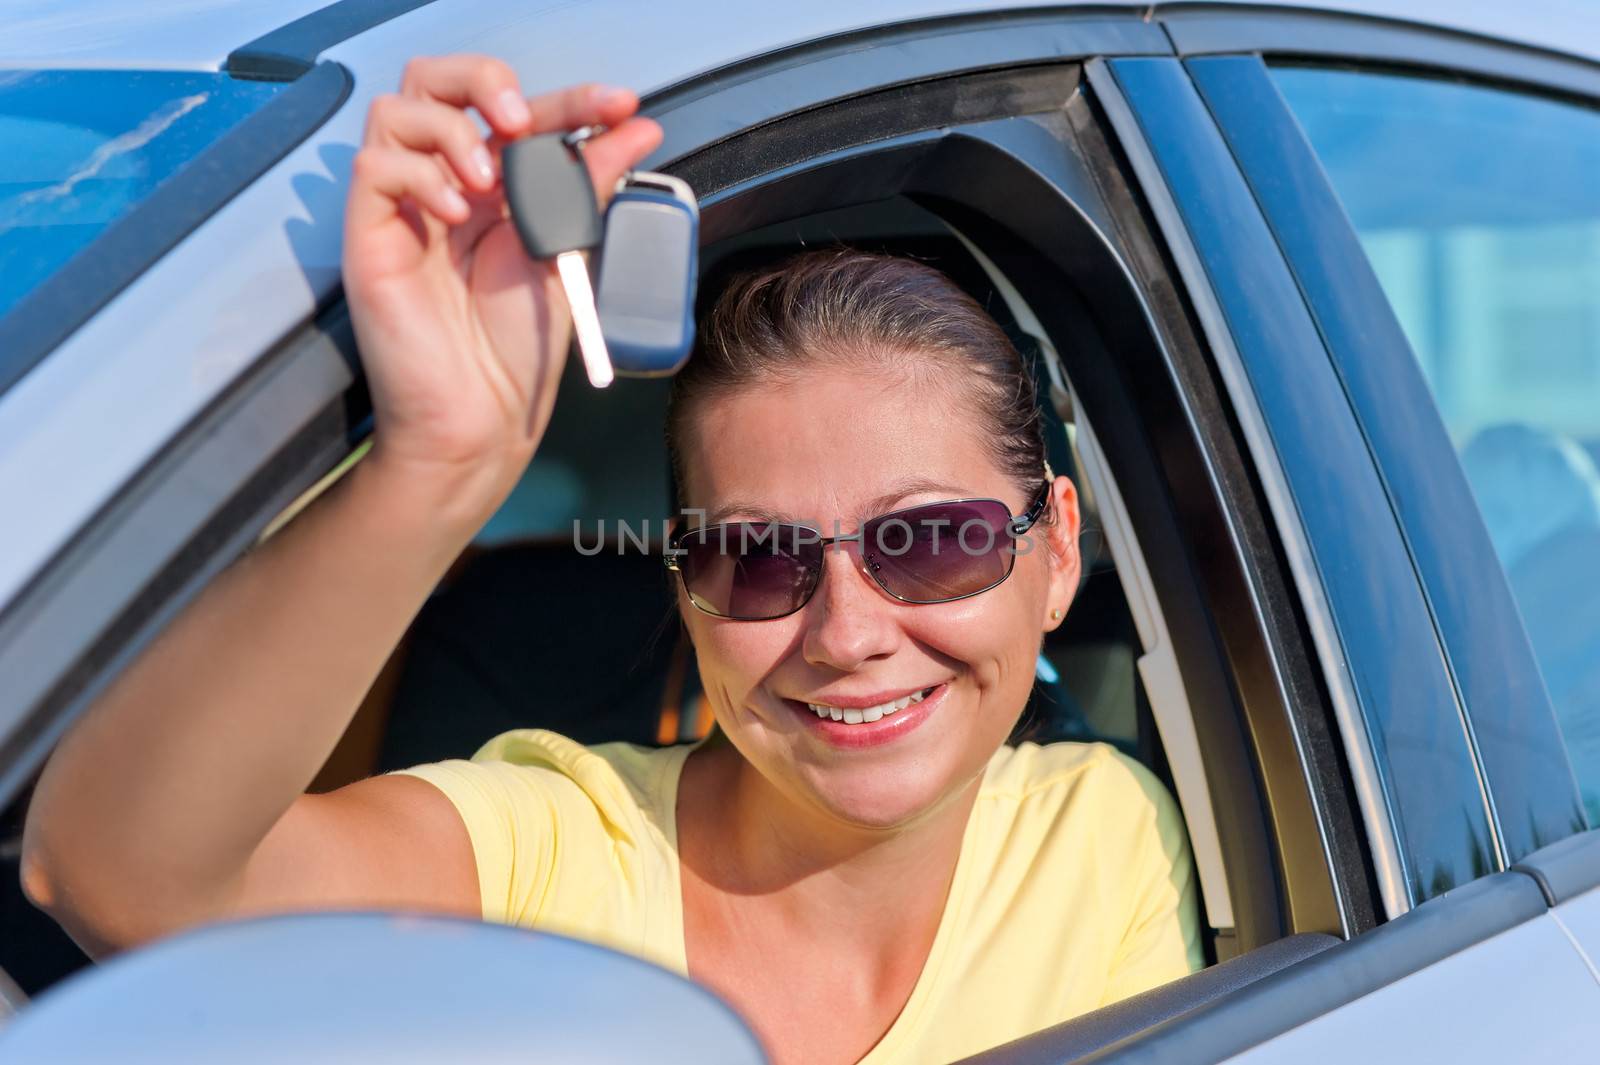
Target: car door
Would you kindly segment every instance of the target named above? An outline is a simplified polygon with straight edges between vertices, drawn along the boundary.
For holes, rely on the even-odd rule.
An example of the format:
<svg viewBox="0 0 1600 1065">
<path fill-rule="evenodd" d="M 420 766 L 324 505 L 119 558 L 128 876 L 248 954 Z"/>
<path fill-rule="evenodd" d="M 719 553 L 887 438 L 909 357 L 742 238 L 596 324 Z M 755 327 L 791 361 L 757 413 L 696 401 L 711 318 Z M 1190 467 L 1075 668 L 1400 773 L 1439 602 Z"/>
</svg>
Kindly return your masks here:
<svg viewBox="0 0 1600 1065">
<path fill-rule="evenodd" d="M 0 687 L 0 963 L 27 989 L 60 977 L 83 957 L 23 896 L 17 882 L 23 811 L 15 799 L 65 724 L 124 654 L 167 615 L 208 568 L 250 541 L 238 523 L 277 509 L 348 446 L 338 424 L 351 369 L 342 359 L 287 367 L 270 342 L 313 306 L 302 272 L 259 271 L 258 244 L 282 238 L 286 204 L 254 183 L 336 112 L 351 86 L 347 72 L 331 64 L 291 84 L 244 83 L 217 71 L 133 69 L 128 57 L 100 56 L 95 69 L 24 50 L 58 20 L 44 15 L 5 42 L 24 57 L 1 62 L 0 119 L 21 162 L 0 185 L 0 255 L 7 279 L 0 297 Z"/>
<path fill-rule="evenodd" d="M 1600 260 L 1600 68 L 1511 52 L 1472 63 L 1437 55 L 1438 69 L 1403 72 L 1300 58 L 1293 64 L 1244 56 L 1198 56 L 1187 64 L 1244 169 L 1304 292 L 1380 466 L 1439 631 L 1484 775 L 1503 861 L 1536 876 L 1558 920 L 1579 923 L 1577 938 L 1594 961 L 1591 889 L 1600 881 L 1600 834 L 1581 835 L 1600 815 L 1600 565 Z M 1281 97 L 1303 136 L 1259 116 L 1285 116 L 1272 100 Z"/>
<path fill-rule="evenodd" d="M 1425 73 L 1305 65 L 1238 69 L 1252 60 L 1211 57 L 1190 62 L 1200 83 L 1232 74 L 1241 91 L 1219 93 L 1223 127 L 1238 125 L 1236 108 L 1271 80 L 1287 102 L 1328 179 L 1312 181 L 1306 154 L 1283 152 L 1279 165 L 1306 170 L 1305 179 L 1257 192 L 1267 213 L 1280 219 L 1349 217 L 1317 245 L 1342 248 L 1350 260 L 1339 297 L 1307 249 L 1288 251 L 1326 334 L 1337 337 L 1342 322 L 1364 322 L 1364 344 L 1330 342 L 1388 482 L 1446 648 L 1481 757 L 1506 860 L 1538 876 L 1554 914 L 1595 959 L 1591 888 L 1600 881 L 1600 836 L 1547 846 L 1600 822 L 1600 571 L 1600 326 L 1600 195 L 1592 176 L 1600 162 L 1600 71 L 1531 67 L 1517 87 Z M 1231 136 L 1247 170 L 1274 165 L 1266 149 Z M 1374 388 L 1374 366 L 1382 366 L 1387 387 Z"/>
<path fill-rule="evenodd" d="M 1422 130 L 1446 115 L 1468 128 L 1486 113 L 1477 99 L 1448 112 L 1416 95 L 1484 92 L 1454 84 L 1462 71 L 1538 81 L 1538 62 L 1520 49 L 1461 48 L 1457 38 L 1345 18 L 1204 14 L 1168 22 L 1179 58 L 1111 60 L 1094 81 L 1195 299 L 1262 480 L 1278 487 L 1277 528 L 1305 535 L 1297 586 L 1309 609 L 1326 610 L 1319 648 L 1352 759 L 1373 769 L 1371 792 L 1355 781 L 1374 849 L 1391 845 L 1397 881 L 1380 883 L 1391 919 L 1383 926 L 1086 1060 L 1193 1061 L 1328 1061 L 1360 1056 L 1488 1061 L 1556 1053 L 1594 1038 L 1597 985 L 1591 956 L 1581 951 L 1600 869 L 1568 757 L 1589 722 L 1561 723 L 1512 592 L 1479 509 L 1485 489 L 1468 483 L 1440 410 L 1399 321 L 1411 312 L 1397 278 L 1437 264 L 1405 256 L 1405 229 L 1493 226 L 1498 219 L 1450 213 L 1451 206 L 1494 207 L 1497 189 L 1471 183 L 1520 170 L 1438 159 L 1452 128 L 1425 145 Z M 1583 124 L 1593 116 L 1576 105 L 1531 99 L 1499 105 L 1522 116 L 1510 125 L 1538 141 L 1541 123 Z M 1554 211 L 1585 253 L 1593 211 L 1546 191 L 1519 218 Z M 1451 70 L 1451 82 L 1349 69 L 1364 58 Z M 1527 169 L 1541 180 L 1587 189 L 1587 170 L 1549 171 L 1578 161 L 1567 155 Z M 1593 84 L 1596 68 L 1561 60 L 1542 72 L 1545 85 Z M 1433 277 L 1430 311 L 1465 313 Z M 1556 314 L 1585 295 L 1553 295 Z M 1439 362 L 1471 358 L 1470 349 L 1439 353 Z M 1526 164 L 1530 151 L 1513 143 L 1510 158 Z M 1453 205 L 1451 181 L 1468 189 Z"/>
</svg>

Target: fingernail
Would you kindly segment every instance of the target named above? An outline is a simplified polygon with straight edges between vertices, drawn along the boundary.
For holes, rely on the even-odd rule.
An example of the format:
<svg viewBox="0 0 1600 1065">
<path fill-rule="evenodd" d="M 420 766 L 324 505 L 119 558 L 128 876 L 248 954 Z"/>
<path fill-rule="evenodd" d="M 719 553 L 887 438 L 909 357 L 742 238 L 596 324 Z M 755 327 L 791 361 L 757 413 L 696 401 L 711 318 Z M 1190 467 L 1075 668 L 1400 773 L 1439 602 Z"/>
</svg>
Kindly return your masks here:
<svg viewBox="0 0 1600 1065">
<path fill-rule="evenodd" d="M 446 205 L 452 214 L 462 216 L 470 213 L 470 207 L 467 201 L 457 189 L 447 186 L 444 192 L 443 198 Z"/>
<path fill-rule="evenodd" d="M 516 90 L 508 88 L 501 93 L 498 99 L 502 120 L 510 126 L 521 127 L 531 122 L 532 114 L 526 101 Z"/>
<path fill-rule="evenodd" d="M 477 145 L 471 152 L 471 163 L 485 184 L 492 184 L 495 177 L 492 155 L 484 145 Z"/>
<path fill-rule="evenodd" d="M 603 106 L 612 104 L 624 99 L 631 97 L 631 91 L 625 88 L 613 86 L 598 86 L 594 92 L 594 100 L 597 105 Z"/>
</svg>

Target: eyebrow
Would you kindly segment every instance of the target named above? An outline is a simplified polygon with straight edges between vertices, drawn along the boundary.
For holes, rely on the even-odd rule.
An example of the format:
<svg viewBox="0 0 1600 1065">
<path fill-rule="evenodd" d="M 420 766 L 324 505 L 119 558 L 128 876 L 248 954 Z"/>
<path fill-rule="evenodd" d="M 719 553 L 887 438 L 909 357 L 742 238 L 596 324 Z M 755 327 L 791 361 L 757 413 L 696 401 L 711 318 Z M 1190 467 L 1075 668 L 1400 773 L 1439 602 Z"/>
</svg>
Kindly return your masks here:
<svg viewBox="0 0 1600 1065">
<path fill-rule="evenodd" d="M 921 494 L 938 494 L 947 499 L 974 497 L 974 493 L 966 488 L 926 478 L 912 477 L 898 482 L 884 493 L 866 502 L 862 518 L 871 517 L 897 509 L 897 504 L 911 496 Z M 766 523 L 805 524 L 785 513 L 754 501 L 732 500 L 708 512 L 704 520 L 706 525 L 722 524 L 733 515 L 740 515 L 742 520 Z"/>
</svg>

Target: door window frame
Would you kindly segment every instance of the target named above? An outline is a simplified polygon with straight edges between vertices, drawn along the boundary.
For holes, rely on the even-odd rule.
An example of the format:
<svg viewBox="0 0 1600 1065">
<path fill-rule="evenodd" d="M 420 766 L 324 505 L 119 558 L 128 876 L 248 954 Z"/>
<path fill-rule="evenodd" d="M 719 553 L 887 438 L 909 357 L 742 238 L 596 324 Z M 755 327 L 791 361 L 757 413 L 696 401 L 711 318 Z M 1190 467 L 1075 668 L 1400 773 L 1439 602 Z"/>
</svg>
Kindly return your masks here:
<svg viewBox="0 0 1600 1065">
<path fill-rule="evenodd" d="M 1258 851 L 1227 854 L 1231 901 L 1253 917 L 1227 951 L 1249 949 L 1289 932 L 1312 929 L 1354 934 L 1375 921 L 1365 860 L 1326 711 L 1308 670 L 1284 667 L 1285 645 L 1301 641 L 1300 621 L 1280 586 L 1267 591 L 1257 568 L 1279 565 L 1262 532 L 1246 544 L 1232 509 L 1249 474 L 1230 468 L 1229 505 L 1197 488 L 1218 485 L 1217 455 L 1176 457 L 1179 442 L 1171 439 L 1164 463 L 1189 462 L 1181 475 L 1153 467 L 1145 425 L 1191 423 L 1198 415 L 1169 366 L 1158 367 L 1160 385 L 1168 390 L 1160 413 L 1135 412 L 1124 397 L 1118 440 L 1097 417 L 1096 426 L 1142 532 L 1164 521 L 1172 538 L 1145 548 L 1165 596 L 1182 582 L 1194 598 L 1166 604 L 1165 616 L 1179 626 L 1192 704 L 1212 715 L 1198 729 L 1213 746 L 1204 762 L 1221 809 L 1226 845 L 1241 846 L 1242 814 L 1226 783 L 1270 777 L 1268 795 L 1250 788 Z M 711 241 L 779 220 L 896 194 L 909 194 L 976 241 L 1024 291 L 1027 302 L 1061 329 L 1064 300 L 1038 267 L 1052 261 L 1088 274 L 1088 250 L 1120 239 L 1089 167 L 1066 165 L 1063 154 L 1094 122 L 1080 96 L 1077 128 L 1059 113 L 1061 91 L 1051 100 L 1029 80 L 1049 73 L 1036 65 L 1027 76 L 992 70 L 970 75 L 954 90 L 971 125 L 958 129 L 900 86 L 763 123 L 708 150 L 657 163 L 694 185 L 702 198 L 702 233 Z M 1046 225 L 995 189 L 1013 183 L 1005 167 L 1027 171 L 1068 207 Z M 1070 370 L 1075 384 L 1098 396 L 1125 391 L 1127 370 L 1105 351 L 1075 353 L 1085 365 Z M 1184 536 L 1199 527 L 1210 530 L 1214 573 L 1174 577 L 1173 566 L 1190 566 L 1195 552 Z M 1030 122 L 979 121 L 984 91 L 1009 107 L 1036 105 Z M 1222 663 L 1251 655 L 1248 728 L 1238 709 L 1240 695 Z M 1155 313 L 1136 295 L 1123 316 L 1123 329 L 1144 331 L 1143 345 L 1152 347 Z M 1180 535 L 1167 500 L 1174 482 L 1192 486 Z M 1059 234 L 1052 253 L 1029 247 L 1016 236 L 1038 230 Z M 1200 603 L 1231 581 L 1226 595 L 1243 609 L 1208 612 Z M 1278 884 L 1232 883 L 1263 868 L 1274 868 Z M 1217 645 L 1212 625 L 1235 629 L 1226 654 Z M 1220 671 L 1211 688 L 1195 676 L 1202 667 Z M 1219 752 L 1228 731 L 1236 742 L 1232 761 Z M 1111 341 L 1120 356 L 1141 341 Z M 656 116 L 673 136 L 671 111 Z M 1300 689 L 1287 692 L 1290 672 L 1297 672 Z M 1114 296 L 1101 313 L 1117 318 Z M 1137 452 L 1149 466 L 1136 475 Z M 846 130 L 842 144 L 824 140 Z M 1209 418 L 1214 434 L 1226 419 Z M 1292 633 L 1262 631 L 1292 625 Z M 831 108 L 850 107 L 848 119 Z"/>
</svg>

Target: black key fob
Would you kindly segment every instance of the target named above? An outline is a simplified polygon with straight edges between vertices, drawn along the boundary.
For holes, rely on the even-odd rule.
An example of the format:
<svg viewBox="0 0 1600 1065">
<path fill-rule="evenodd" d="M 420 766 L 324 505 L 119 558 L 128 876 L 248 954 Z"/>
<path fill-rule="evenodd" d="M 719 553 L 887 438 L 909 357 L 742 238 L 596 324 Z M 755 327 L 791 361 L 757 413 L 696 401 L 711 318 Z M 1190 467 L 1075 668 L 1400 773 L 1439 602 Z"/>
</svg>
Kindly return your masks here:
<svg viewBox="0 0 1600 1065">
<path fill-rule="evenodd" d="M 573 140 L 589 134 L 589 127 L 572 135 L 551 134 L 522 138 L 505 146 L 502 158 L 504 187 L 512 220 L 527 253 L 534 258 L 554 261 L 572 317 L 573 330 L 591 385 L 600 389 L 610 384 L 614 375 L 597 313 L 585 252 L 601 243 L 603 226 L 593 185 L 586 165 Z"/>
<path fill-rule="evenodd" d="M 506 145 L 502 153 L 503 183 L 512 220 L 530 257 L 550 260 L 564 252 L 592 249 L 601 243 L 603 228 L 595 192 L 582 158 L 568 145 L 567 138 L 558 133 L 521 138 Z"/>
</svg>

